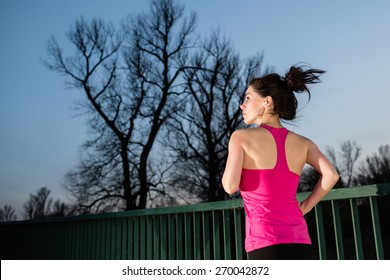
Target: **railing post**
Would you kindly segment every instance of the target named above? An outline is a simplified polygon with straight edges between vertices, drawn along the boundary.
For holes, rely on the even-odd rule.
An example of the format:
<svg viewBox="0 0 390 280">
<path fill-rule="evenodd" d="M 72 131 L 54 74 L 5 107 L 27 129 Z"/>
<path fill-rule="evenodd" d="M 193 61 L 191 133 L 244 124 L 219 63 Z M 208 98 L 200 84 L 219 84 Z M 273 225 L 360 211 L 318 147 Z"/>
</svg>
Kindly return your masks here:
<svg viewBox="0 0 390 280">
<path fill-rule="evenodd" d="M 205 212 L 202 212 L 203 235 L 203 259 L 208 260 L 210 259 L 210 227 L 209 220 L 210 212 L 203 211 Z"/>
<path fill-rule="evenodd" d="M 340 214 L 339 208 L 339 204 L 337 200 L 333 200 L 331 201 L 332 209 L 334 226 L 335 234 L 337 256 L 337 258 L 343 260 L 345 259 L 344 252 L 344 248 L 342 232 Z"/>
<path fill-rule="evenodd" d="M 131 260 L 134 259 L 135 259 L 134 254 L 134 241 L 133 243 L 134 237 L 134 220 L 130 218 L 128 219 L 127 220 L 127 234 L 128 238 L 126 246 L 127 248 L 127 258 Z M 99 253 L 100 257 L 102 255 L 100 251 Z M 100 240 L 102 239 L 101 237 Z"/>
<path fill-rule="evenodd" d="M 188 260 L 192 259 L 192 237 L 191 239 L 192 233 L 192 226 L 191 219 L 192 221 L 191 213 L 185 213 L 184 216 L 184 220 L 185 228 L 184 226 L 185 244 L 185 259 Z"/>
<path fill-rule="evenodd" d="M 221 253 L 220 255 L 221 250 L 220 245 L 221 244 L 220 239 L 221 241 L 220 234 L 220 212 L 215 210 L 212 211 L 213 231 L 213 237 L 214 235 L 213 243 L 213 247 L 214 259 L 216 260 L 220 260 L 221 258 Z"/>
<path fill-rule="evenodd" d="M 224 242 L 223 244 L 224 248 L 224 252 L 225 260 L 230 260 L 231 258 L 231 243 L 230 224 L 230 215 L 229 210 L 223 210 L 223 224 Z"/>
<path fill-rule="evenodd" d="M 194 243 L 193 241 L 194 259 L 196 260 L 200 260 L 201 258 L 201 227 L 200 229 L 201 224 L 200 219 L 201 221 L 200 213 L 198 212 L 194 212 L 193 215 L 193 221 L 194 225 L 193 232 Z"/>
<path fill-rule="evenodd" d="M 376 197 L 371 197 L 369 198 L 370 204 L 370 208 L 372 220 L 374 236 L 375 245 L 376 251 L 376 255 L 378 260 L 383 260 L 384 258 L 383 243 L 382 244 L 381 229 L 380 224 Z"/>
<path fill-rule="evenodd" d="M 160 218 L 160 259 L 163 260 L 167 260 L 168 258 L 168 238 L 167 233 L 168 235 L 167 215 L 161 215 Z"/>
<path fill-rule="evenodd" d="M 173 260 L 176 259 L 176 250 L 175 227 L 177 226 L 176 223 L 176 215 L 178 214 L 169 214 L 168 217 L 168 235 L 167 233 L 168 241 L 168 258 L 169 260 Z"/>
<path fill-rule="evenodd" d="M 323 219 L 322 207 L 321 203 L 315 206 L 316 225 L 317 231 L 318 242 L 319 256 L 321 260 L 327 259 L 326 246 L 324 230 Z"/>
<path fill-rule="evenodd" d="M 241 212 L 243 210 L 239 208 L 240 209 L 235 208 L 237 209 L 234 209 L 234 219 L 235 239 L 235 245 L 236 255 L 236 259 L 241 260 L 243 259 L 243 245 L 242 228 L 241 224 L 242 220 Z"/>
<path fill-rule="evenodd" d="M 355 199 L 349 199 L 350 202 L 352 219 L 353 230 L 355 245 L 356 256 L 358 260 L 360 260 L 364 259 L 362 241 L 361 235 L 361 231 L 359 217 L 356 201 Z"/>
<path fill-rule="evenodd" d="M 177 259 L 179 259 L 181 260 L 185 258 L 184 255 L 185 249 L 184 245 L 183 240 L 185 240 L 183 227 L 184 225 L 184 215 L 182 214 L 177 214 L 176 217 L 176 244 L 175 242 L 176 249 L 176 253 Z"/>
<path fill-rule="evenodd" d="M 153 218 L 152 216 L 148 216 L 147 218 L 146 216 L 146 236 L 145 234 L 146 241 L 146 245 L 145 243 L 146 249 L 146 259 L 149 260 L 153 259 L 153 251 L 154 247 L 153 236 Z"/>
</svg>

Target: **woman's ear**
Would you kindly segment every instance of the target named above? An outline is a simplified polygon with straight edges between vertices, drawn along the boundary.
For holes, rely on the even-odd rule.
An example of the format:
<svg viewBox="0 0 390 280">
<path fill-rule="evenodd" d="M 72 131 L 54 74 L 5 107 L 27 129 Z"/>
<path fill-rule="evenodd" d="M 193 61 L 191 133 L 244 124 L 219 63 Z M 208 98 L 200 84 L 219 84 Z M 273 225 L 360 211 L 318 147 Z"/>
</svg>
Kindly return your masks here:
<svg viewBox="0 0 390 280">
<path fill-rule="evenodd" d="M 269 107 L 273 104 L 273 100 L 272 97 L 268 96 L 267 96 L 264 101 L 265 103 L 263 104 L 266 104 L 265 107 Z"/>
</svg>

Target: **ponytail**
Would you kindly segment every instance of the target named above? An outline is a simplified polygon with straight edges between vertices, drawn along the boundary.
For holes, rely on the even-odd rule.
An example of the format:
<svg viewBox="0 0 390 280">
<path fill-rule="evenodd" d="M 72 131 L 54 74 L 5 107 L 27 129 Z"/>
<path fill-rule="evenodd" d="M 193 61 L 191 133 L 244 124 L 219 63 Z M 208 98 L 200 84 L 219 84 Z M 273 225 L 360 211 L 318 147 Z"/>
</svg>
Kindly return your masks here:
<svg viewBox="0 0 390 280">
<path fill-rule="evenodd" d="M 283 78 L 275 72 L 262 77 L 252 79 L 249 84 L 260 96 L 265 97 L 269 96 L 272 97 L 274 105 L 273 109 L 275 114 L 278 114 L 281 119 L 290 120 L 295 119 L 298 103 L 294 93 L 307 92 L 310 100 L 311 94 L 308 85 L 311 84 L 315 84 L 320 82 L 319 76 L 326 72 L 318 69 L 312 69 L 310 68 L 304 69 L 304 66 L 292 66 Z"/>
<path fill-rule="evenodd" d="M 309 84 L 315 84 L 320 82 L 319 76 L 324 73 L 325 73 L 325 71 L 317 69 L 310 69 L 304 70 L 302 66 L 292 66 L 286 74 L 284 78 L 284 80 L 288 88 L 292 90 L 294 92 L 302 92 L 306 91 L 309 95 L 309 99 L 311 94 L 310 91 L 307 86 Z"/>
</svg>

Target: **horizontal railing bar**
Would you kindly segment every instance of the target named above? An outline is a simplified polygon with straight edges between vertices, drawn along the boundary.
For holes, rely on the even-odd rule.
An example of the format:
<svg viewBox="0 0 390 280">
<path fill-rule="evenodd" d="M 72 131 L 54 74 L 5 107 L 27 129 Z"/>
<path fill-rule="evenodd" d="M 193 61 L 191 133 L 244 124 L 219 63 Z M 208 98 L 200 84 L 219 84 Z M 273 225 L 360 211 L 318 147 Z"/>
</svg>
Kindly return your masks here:
<svg viewBox="0 0 390 280">
<path fill-rule="evenodd" d="M 31 220 L 7 222 L 0 223 L 0 227 L 4 225 L 5 226 L 9 224 L 17 225 L 18 224 L 42 224 L 40 223 L 70 222 L 90 220 L 98 219 L 135 217 L 151 215 L 162 215 L 178 213 L 189 213 L 205 211 L 222 210 L 239 208 L 243 207 L 242 199 L 235 199 L 233 200 L 220 201 L 214 202 L 210 202 L 188 205 L 172 206 L 157 208 L 152 208 L 100 214 L 91 214 L 67 217 L 46 218 L 37 220 Z M 384 184 L 369 185 L 363 186 L 333 189 L 323 200 L 324 201 L 357 198 L 382 196 L 390 194 L 390 183 L 386 183 Z M 304 200 L 311 192 L 302 192 L 297 194 L 298 201 Z"/>
<path fill-rule="evenodd" d="M 346 199 L 358 198 L 371 197 L 375 197 L 379 196 L 390 195 L 390 183 L 384 183 L 386 184 L 365 185 L 367 186 L 349 187 L 339 188 L 331 190 L 325 198 L 323 198 L 323 201 L 337 200 Z M 304 200 L 311 192 L 303 192 L 297 194 L 297 199 L 300 201 Z"/>
</svg>

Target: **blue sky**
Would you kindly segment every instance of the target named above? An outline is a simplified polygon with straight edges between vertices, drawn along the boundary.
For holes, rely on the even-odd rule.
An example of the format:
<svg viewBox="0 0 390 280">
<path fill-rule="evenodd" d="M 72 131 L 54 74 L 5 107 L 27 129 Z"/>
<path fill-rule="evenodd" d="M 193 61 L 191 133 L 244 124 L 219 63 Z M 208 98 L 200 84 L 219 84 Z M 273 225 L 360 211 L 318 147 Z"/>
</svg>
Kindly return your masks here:
<svg viewBox="0 0 390 280">
<path fill-rule="evenodd" d="M 291 129 L 312 139 L 324 150 L 328 146 L 338 148 L 341 142 L 348 140 L 356 141 L 362 148 L 364 156 L 376 152 L 380 144 L 390 144 L 390 94 L 389 90 L 390 74 L 389 70 L 390 60 L 390 1 L 384 0 L 363 1 L 341 0 L 316 1 L 310 0 L 239 0 L 180 0 L 188 11 L 192 10 L 198 12 L 198 31 L 205 35 L 213 28 L 219 27 L 233 43 L 242 59 L 263 51 L 266 64 L 274 67 L 276 72 L 283 73 L 292 65 L 301 62 L 308 62 L 314 67 L 326 70 L 321 83 L 312 87 L 312 100 L 306 105 L 306 98 L 300 99 L 302 104 L 299 118 Z M 76 116 L 71 106 L 79 96 L 76 91 L 67 89 L 61 76 L 46 69 L 40 61 L 46 56 L 46 42 L 53 34 L 65 48 L 69 46 L 65 36 L 70 24 L 81 15 L 88 19 L 99 17 L 117 24 L 130 13 L 148 9 L 148 1 L 138 0 L 65 0 L 0 0 L 0 130 L 0 207 L 10 203 L 20 213 L 24 202 L 41 187 L 45 186 L 52 190 L 52 198 L 66 200 L 66 195 L 61 187 L 64 174 L 77 163 L 80 146 L 87 137 L 87 128 L 83 118 Z"/>
</svg>

